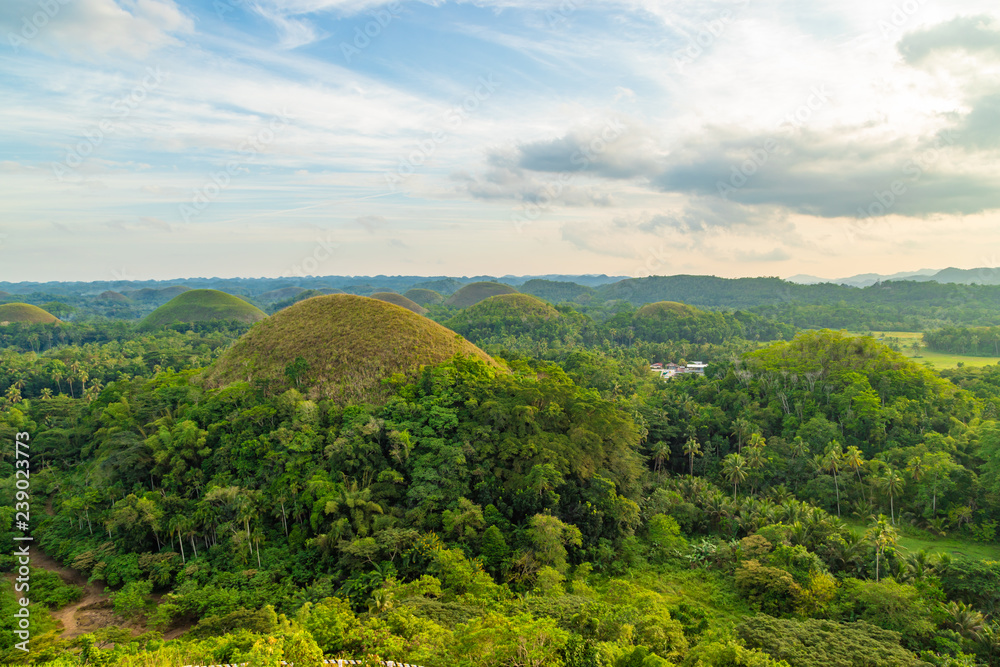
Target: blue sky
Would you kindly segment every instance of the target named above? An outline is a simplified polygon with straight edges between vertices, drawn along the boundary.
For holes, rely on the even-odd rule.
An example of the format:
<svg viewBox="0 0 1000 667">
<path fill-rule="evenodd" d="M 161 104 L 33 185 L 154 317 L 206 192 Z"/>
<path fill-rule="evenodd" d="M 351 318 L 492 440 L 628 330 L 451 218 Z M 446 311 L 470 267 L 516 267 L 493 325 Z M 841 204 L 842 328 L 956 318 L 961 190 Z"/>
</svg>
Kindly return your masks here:
<svg viewBox="0 0 1000 667">
<path fill-rule="evenodd" d="M 846 276 L 857 272 L 1000 265 L 1000 14 L 993 1 L 765 0 L 471 1 L 263 0 L 4 0 L 0 13 L 0 280 L 42 280 L 351 274 L 453 275 L 570 273 Z"/>
</svg>

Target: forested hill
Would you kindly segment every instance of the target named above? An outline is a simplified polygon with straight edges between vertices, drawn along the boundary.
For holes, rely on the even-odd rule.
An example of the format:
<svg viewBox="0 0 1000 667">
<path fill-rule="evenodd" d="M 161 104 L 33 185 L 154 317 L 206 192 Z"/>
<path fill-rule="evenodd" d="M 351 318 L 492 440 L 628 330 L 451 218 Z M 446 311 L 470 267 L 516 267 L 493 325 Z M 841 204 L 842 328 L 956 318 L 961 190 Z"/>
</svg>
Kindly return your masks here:
<svg viewBox="0 0 1000 667">
<path fill-rule="evenodd" d="M 341 292 L 358 295 L 401 294 L 411 290 L 442 305 L 430 315 L 441 322 L 454 315 L 455 311 L 489 295 L 515 291 L 535 296 L 554 304 L 566 304 L 601 321 L 619 312 L 623 304 L 637 307 L 663 301 L 679 302 L 710 310 L 743 310 L 801 328 L 844 328 L 850 330 L 924 331 L 949 326 L 1000 326 L 1000 286 L 907 281 L 888 281 L 861 288 L 829 283 L 803 285 L 772 277 L 727 279 L 713 276 L 676 275 L 623 279 L 581 276 L 553 279 L 493 278 L 486 276 L 430 279 L 416 276 L 336 276 L 269 279 L 192 279 L 156 282 L 46 283 L 0 284 L 7 296 L 0 295 L 0 305 L 18 302 L 39 306 L 63 321 L 80 321 L 95 318 L 138 319 L 189 288 L 219 290 L 237 296 L 270 313 L 308 296 Z M 474 298 L 462 298 L 465 292 L 486 286 L 494 290 Z"/>
<path fill-rule="evenodd" d="M 713 361 L 707 375 L 661 381 L 639 348 L 576 342 L 544 348 L 545 360 L 508 350 L 503 363 L 482 355 L 429 358 L 421 369 L 408 370 L 393 354 L 415 360 L 399 337 L 465 346 L 453 333 L 405 308 L 355 296 L 333 295 L 302 302 L 258 324 L 224 352 L 240 329 L 228 323 L 213 331 L 167 329 L 120 341 L 1 353 L 0 441 L 30 433 L 33 545 L 106 588 L 104 626 L 66 637 L 49 614 L 83 593 L 38 570 L 32 576 L 30 629 L 35 652 L 25 656 L 10 641 L 18 601 L 7 578 L 0 581 L 0 664 L 174 667 L 187 664 L 317 665 L 321 656 L 394 660 L 432 667 L 820 667 L 857 665 L 971 667 L 1000 665 L 1000 572 L 996 532 L 1000 514 L 1000 380 L 988 373 L 944 379 L 867 337 L 821 330 Z M 506 316 L 515 325 L 534 319 L 558 333 L 574 316 L 521 293 L 486 298 L 456 323 L 478 329 Z M 661 302 L 636 314 L 677 330 L 744 326 L 735 316 Z M 15 462 L 0 456 L 0 570 L 14 569 Z M 323 380 L 381 366 L 378 402 L 315 391 Z M 982 558 L 928 554 L 903 540 L 944 535 Z M 384 343 L 344 355 L 352 337 Z M 271 345 L 275 333 L 300 345 L 284 352 Z"/>
</svg>

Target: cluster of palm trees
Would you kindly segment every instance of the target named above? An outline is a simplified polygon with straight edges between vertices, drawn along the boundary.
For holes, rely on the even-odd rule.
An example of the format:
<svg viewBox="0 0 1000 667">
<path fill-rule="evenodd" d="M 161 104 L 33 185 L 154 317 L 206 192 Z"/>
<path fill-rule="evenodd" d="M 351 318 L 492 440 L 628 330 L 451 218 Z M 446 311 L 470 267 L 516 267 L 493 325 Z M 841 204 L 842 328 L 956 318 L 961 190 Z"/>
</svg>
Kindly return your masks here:
<svg viewBox="0 0 1000 667">
<path fill-rule="evenodd" d="M 682 478 L 669 478 L 663 485 L 663 489 L 676 492 L 680 498 L 704 513 L 709 528 L 738 538 L 752 534 L 766 526 L 780 525 L 785 539 L 792 545 L 801 545 L 822 557 L 830 569 L 858 576 L 865 576 L 873 570 L 877 579 L 884 571 L 901 580 L 920 578 L 930 569 L 926 554 L 904 557 L 897 552 L 898 533 L 884 516 L 871 517 L 871 526 L 865 534 L 859 534 L 840 518 L 805 502 L 797 500 L 785 486 L 771 488 L 766 497 L 745 496 L 730 497 L 705 479 L 689 476 Z"/>
<path fill-rule="evenodd" d="M 768 461 L 764 451 L 766 440 L 759 432 L 753 432 L 749 436 L 745 454 L 742 444 L 742 438 L 739 442 L 739 451 L 728 455 L 722 460 L 722 471 L 724 476 L 733 486 L 733 495 L 735 500 L 739 485 L 740 485 L 757 472 L 761 470 Z"/>
</svg>

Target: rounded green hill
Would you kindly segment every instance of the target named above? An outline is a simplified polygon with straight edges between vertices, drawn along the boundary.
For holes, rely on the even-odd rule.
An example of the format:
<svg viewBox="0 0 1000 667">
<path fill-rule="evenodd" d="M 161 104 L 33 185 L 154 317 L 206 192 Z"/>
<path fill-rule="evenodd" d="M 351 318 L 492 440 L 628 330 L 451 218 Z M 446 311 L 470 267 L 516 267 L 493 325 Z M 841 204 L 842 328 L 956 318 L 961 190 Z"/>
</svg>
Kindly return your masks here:
<svg viewBox="0 0 1000 667">
<path fill-rule="evenodd" d="M 126 302 L 130 300 L 128 297 L 116 291 L 110 290 L 101 293 L 97 296 L 97 300 L 105 301 Z"/>
<path fill-rule="evenodd" d="M 47 324 L 60 322 L 60 320 L 51 314 L 36 306 L 23 303 L 9 303 L 0 305 L 0 324 L 18 323 L 35 324 Z"/>
<path fill-rule="evenodd" d="M 439 363 L 457 354 L 472 356 L 499 367 L 487 354 L 451 330 L 402 307 L 372 298 L 345 294 L 315 297 L 294 304 L 256 325 L 219 358 L 205 373 L 207 386 L 216 387 L 239 381 L 265 384 L 272 392 L 294 386 L 313 398 L 330 398 L 340 402 L 381 402 L 391 393 L 381 381 L 395 374 L 416 372 L 420 366 Z"/>
<path fill-rule="evenodd" d="M 517 293 L 492 296 L 460 312 L 446 323 L 449 327 L 474 340 L 498 334 L 510 334 L 514 335 L 536 331 L 545 324 L 560 319 L 561 315 L 553 306 L 531 295 Z"/>
<path fill-rule="evenodd" d="M 372 298 L 391 303 L 406 308 L 411 311 L 421 315 L 425 314 L 427 310 L 407 297 L 393 292 L 379 292 L 371 295 Z"/>
<path fill-rule="evenodd" d="M 444 301 L 444 297 L 439 293 L 431 289 L 419 288 L 412 288 L 403 294 L 408 298 L 419 305 L 426 307 L 439 304 Z"/>
<path fill-rule="evenodd" d="M 483 300 L 492 296 L 517 293 L 517 290 L 505 284 L 493 282 L 477 282 L 466 285 L 453 294 L 446 302 L 447 305 L 460 308 L 466 308 L 476 304 Z"/>
<path fill-rule="evenodd" d="M 192 323 L 209 321 L 236 320 L 251 323 L 265 319 L 267 315 L 261 310 L 240 298 L 220 291 L 207 289 L 197 289 L 183 292 L 155 310 L 143 320 L 140 326 L 145 329 L 156 328 L 178 323 Z"/>
<path fill-rule="evenodd" d="M 654 302 L 643 306 L 636 311 L 635 317 L 654 318 L 659 318 L 666 317 L 670 318 L 683 317 L 694 317 L 704 312 L 699 309 L 684 303 L 669 301 Z"/>
</svg>

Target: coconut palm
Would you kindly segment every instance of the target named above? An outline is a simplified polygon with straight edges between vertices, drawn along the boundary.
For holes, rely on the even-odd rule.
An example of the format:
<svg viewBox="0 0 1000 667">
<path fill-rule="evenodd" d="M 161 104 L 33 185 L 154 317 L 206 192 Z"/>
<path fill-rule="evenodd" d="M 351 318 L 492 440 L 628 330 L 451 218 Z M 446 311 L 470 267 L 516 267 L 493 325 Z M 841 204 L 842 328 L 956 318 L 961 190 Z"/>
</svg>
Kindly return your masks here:
<svg viewBox="0 0 1000 667">
<path fill-rule="evenodd" d="M 664 441 L 658 441 L 650 445 L 650 450 L 653 456 L 654 468 L 654 472 L 662 473 L 662 463 L 669 457 L 670 451 L 670 444 Z"/>
<path fill-rule="evenodd" d="M 843 462 L 843 454 L 839 443 L 834 439 L 827 448 L 822 458 L 821 462 L 823 469 L 832 474 L 834 478 L 835 484 L 837 503 L 837 512 L 839 518 L 841 515 L 839 488 L 839 481 L 838 477 L 841 466 Z"/>
<path fill-rule="evenodd" d="M 982 641 L 986 624 L 983 614 L 965 603 L 953 601 L 943 608 L 947 615 L 943 625 L 976 643 Z"/>
<path fill-rule="evenodd" d="M 905 484 L 904 478 L 896 471 L 892 469 L 888 469 L 878 480 L 878 485 L 888 494 L 890 501 L 890 519 L 895 526 L 894 507 L 894 497 L 900 493 Z"/>
<path fill-rule="evenodd" d="M 683 453 L 688 456 L 690 462 L 689 473 L 693 478 L 693 464 L 695 455 L 701 456 L 702 452 L 700 444 L 692 435 L 686 442 L 683 448 Z"/>
<path fill-rule="evenodd" d="M 747 463 L 743 456 L 737 453 L 733 453 L 725 457 L 723 461 L 723 474 L 734 486 L 734 502 L 735 500 L 737 491 L 739 484 L 745 481 L 748 475 Z"/>
<path fill-rule="evenodd" d="M 898 534 L 896 530 L 885 521 L 884 515 L 880 515 L 876 520 L 873 516 L 874 520 L 866 533 L 866 537 L 872 542 L 876 550 L 876 581 L 880 580 L 880 563 L 882 555 L 889 549 L 895 547 L 898 541 Z"/>
<path fill-rule="evenodd" d="M 864 458 L 859 448 L 852 445 L 847 450 L 844 455 L 844 464 L 856 472 L 862 492 L 862 496 L 864 499 L 864 487 L 860 472 L 861 467 L 864 465 Z"/>
</svg>

